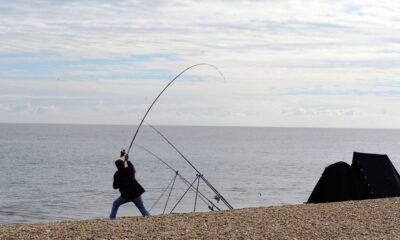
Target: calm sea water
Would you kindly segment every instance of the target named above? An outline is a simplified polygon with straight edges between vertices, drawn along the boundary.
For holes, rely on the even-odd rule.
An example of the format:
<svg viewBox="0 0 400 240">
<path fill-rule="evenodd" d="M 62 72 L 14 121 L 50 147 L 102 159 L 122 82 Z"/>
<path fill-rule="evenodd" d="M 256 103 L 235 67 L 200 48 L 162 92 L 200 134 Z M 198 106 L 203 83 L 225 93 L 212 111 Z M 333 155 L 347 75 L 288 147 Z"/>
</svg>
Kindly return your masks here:
<svg viewBox="0 0 400 240">
<path fill-rule="evenodd" d="M 207 127 L 193 127 L 159 126 L 158 128 L 204 175 L 229 202 L 235 208 L 240 208 L 289 204 L 299 204 L 306 201 L 326 166 L 338 161 L 351 163 L 353 151 L 388 154 L 395 166 L 399 169 L 400 161 L 400 130 L 334 129 L 288 128 Z M 128 146 L 137 126 L 83 125 L 11 124 L 0 124 L 0 224 L 6 224 L 104 218 L 108 217 L 113 200 L 119 196 L 119 192 L 112 189 L 112 178 L 115 171 L 114 161 L 119 157 L 120 149 Z M 137 169 L 137 178 L 147 191 L 143 195 L 145 206 L 155 215 L 163 212 L 169 191 L 161 195 L 175 176 L 175 172 L 141 148 L 134 146 L 131 152 L 131 159 Z M 182 174 L 190 183 L 196 179 L 196 172 L 156 133 L 148 127 L 143 127 L 135 143 L 145 147 Z M 183 195 L 187 187 L 181 180 L 177 178 L 166 209 L 168 213 Z M 189 191 L 178 205 L 175 212 L 190 212 L 194 210 L 195 192 Z M 118 216 L 141 215 L 131 203 L 120 207 Z M 199 189 L 208 198 L 213 201 L 214 194 L 200 181 Z M 208 211 L 207 205 L 199 198 L 195 211 Z M 227 209 L 220 201 L 217 206 Z M 153 204 L 160 198 L 158 204 Z"/>
</svg>

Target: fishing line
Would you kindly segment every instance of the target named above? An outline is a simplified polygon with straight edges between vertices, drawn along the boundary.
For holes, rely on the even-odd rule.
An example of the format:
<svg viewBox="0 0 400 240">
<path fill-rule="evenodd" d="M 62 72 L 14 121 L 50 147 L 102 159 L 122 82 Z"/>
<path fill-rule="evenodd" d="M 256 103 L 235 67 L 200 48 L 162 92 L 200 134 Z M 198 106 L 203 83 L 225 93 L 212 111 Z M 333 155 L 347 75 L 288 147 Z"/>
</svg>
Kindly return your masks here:
<svg viewBox="0 0 400 240">
<path fill-rule="evenodd" d="M 149 211 L 150 211 L 150 213 L 153 208 L 159 201 L 163 196 L 167 190 L 168 190 L 170 186 L 173 182 L 173 180 L 174 182 L 176 178 L 176 174 L 173 179 L 171 179 L 170 183 L 168 185 L 162 192 L 158 199 L 156 200 L 152 206 Z"/>
<path fill-rule="evenodd" d="M 171 214 L 173 211 L 178 205 L 185 196 L 188 191 L 192 188 L 194 183 L 198 180 L 199 176 L 196 176 L 195 180 L 193 181 L 189 187 L 185 192 L 174 206 L 170 212 Z"/>
<path fill-rule="evenodd" d="M 215 199 L 220 200 L 222 200 L 226 206 L 230 209 L 233 209 L 232 205 L 220 194 L 217 190 L 203 175 L 183 154 L 175 145 L 171 142 L 156 128 L 150 124 L 146 122 L 147 126 L 148 125 L 162 137 L 169 145 L 173 147 L 180 156 L 197 172 L 199 176 L 212 191 L 216 194 Z"/>
<path fill-rule="evenodd" d="M 157 155 L 141 145 L 135 144 L 135 145 L 148 153 L 154 157 L 158 160 L 165 164 L 168 168 L 175 172 L 180 179 L 188 186 L 192 185 L 191 184 L 190 182 L 179 173 L 180 172 L 176 170 L 167 163 Z M 197 191 L 201 200 L 207 205 L 208 205 L 209 209 L 213 209 L 214 207 L 218 210 L 221 210 L 215 204 L 200 191 L 196 190 L 193 186 L 189 188 L 195 192 Z"/>
<path fill-rule="evenodd" d="M 208 66 L 213 68 L 221 75 L 225 82 L 225 78 L 221 71 L 215 66 L 211 64 L 205 63 L 198 63 L 200 64 L 195 64 L 191 66 L 188 67 L 181 72 L 170 81 L 157 96 L 150 106 L 147 110 L 142 119 L 135 132 L 127 152 L 126 154 L 129 154 L 130 151 L 138 133 L 145 119 L 153 106 L 165 90 L 178 78 L 184 73 L 192 68 L 199 66 Z"/>
<path fill-rule="evenodd" d="M 173 181 L 172 186 L 170 190 L 169 194 L 164 207 L 163 214 L 164 214 L 166 209 L 171 195 L 176 179 L 176 178 L 178 174 L 178 173 L 177 171 Z"/>
</svg>

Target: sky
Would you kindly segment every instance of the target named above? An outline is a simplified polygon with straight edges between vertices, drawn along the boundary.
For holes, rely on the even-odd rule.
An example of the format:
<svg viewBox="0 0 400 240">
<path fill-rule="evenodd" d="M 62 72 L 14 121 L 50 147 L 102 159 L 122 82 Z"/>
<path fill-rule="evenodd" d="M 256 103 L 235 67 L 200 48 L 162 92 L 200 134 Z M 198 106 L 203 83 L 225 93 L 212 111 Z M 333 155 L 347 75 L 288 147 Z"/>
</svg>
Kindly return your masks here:
<svg viewBox="0 0 400 240">
<path fill-rule="evenodd" d="M 176 80 L 163 94 L 149 113 L 147 119 L 151 124 L 174 125 L 306 127 L 363 128 L 400 128 L 400 2 L 360 0 L 312 1 L 255 1 L 224 0 L 200 1 L 151 0 L 143 1 L 70 1 L 0 0 L 0 123 L 137 124 L 159 92 L 182 70 L 197 63 L 207 63 L 217 66 L 223 77 L 214 68 L 204 65 L 191 69 Z"/>
</svg>

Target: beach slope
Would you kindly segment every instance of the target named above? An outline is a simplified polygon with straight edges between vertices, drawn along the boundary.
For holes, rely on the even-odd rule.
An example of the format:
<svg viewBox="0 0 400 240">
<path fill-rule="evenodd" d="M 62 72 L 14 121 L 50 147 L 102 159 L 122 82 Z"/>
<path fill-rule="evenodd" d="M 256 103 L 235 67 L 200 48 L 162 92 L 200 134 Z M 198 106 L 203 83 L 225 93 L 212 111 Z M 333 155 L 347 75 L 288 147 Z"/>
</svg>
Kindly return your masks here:
<svg viewBox="0 0 400 240">
<path fill-rule="evenodd" d="M 122 217 L 115 220 L 101 219 L 77 221 L 0 226 L 0 239 L 400 239 L 400 198 L 381 199 L 320 204 L 306 204 L 251 208 L 226 211 L 199 213 L 173 214 L 144 217 Z"/>
</svg>

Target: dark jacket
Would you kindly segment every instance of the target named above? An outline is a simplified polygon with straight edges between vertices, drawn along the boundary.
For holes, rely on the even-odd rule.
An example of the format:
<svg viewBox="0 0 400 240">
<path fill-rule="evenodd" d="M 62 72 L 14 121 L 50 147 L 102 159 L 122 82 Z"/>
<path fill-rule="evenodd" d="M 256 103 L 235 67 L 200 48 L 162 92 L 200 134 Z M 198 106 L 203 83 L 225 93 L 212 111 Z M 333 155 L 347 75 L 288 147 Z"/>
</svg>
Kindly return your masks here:
<svg viewBox="0 0 400 240">
<path fill-rule="evenodd" d="M 128 167 L 121 169 L 119 169 L 114 175 L 113 189 L 119 189 L 122 198 L 127 199 L 138 198 L 144 192 L 145 192 L 144 188 L 139 184 L 135 178 L 135 169 L 130 161 L 127 161 Z"/>
</svg>

